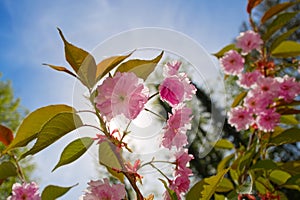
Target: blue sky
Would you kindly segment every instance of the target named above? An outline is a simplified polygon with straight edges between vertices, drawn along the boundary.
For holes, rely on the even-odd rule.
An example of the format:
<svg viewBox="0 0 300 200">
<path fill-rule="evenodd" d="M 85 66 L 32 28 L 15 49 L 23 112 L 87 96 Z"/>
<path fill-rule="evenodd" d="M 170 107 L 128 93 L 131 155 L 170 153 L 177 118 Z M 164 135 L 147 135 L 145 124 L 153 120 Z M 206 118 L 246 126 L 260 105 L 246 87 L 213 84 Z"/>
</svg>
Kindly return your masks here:
<svg viewBox="0 0 300 200">
<path fill-rule="evenodd" d="M 133 0 L 127 1 L 91 0 L 87 1 L 73 0 L 54 0 L 50 1 L 32 0 L 0 0 L 0 71 L 4 80 L 11 80 L 16 96 L 21 98 L 22 105 L 32 110 L 46 105 L 62 103 L 70 104 L 72 100 L 73 78 L 54 71 L 41 64 L 46 63 L 68 66 L 64 58 L 63 45 L 55 27 L 60 27 L 69 41 L 90 52 L 100 43 L 111 36 L 130 29 L 148 27 L 157 27 L 166 28 L 181 32 L 198 42 L 210 53 L 216 52 L 235 38 L 239 33 L 240 24 L 248 18 L 245 11 L 247 0 L 233 0 L 228 1 L 220 0 L 191 0 L 187 1 L 171 0 L 162 1 L 158 0 L 148 1 Z M 46 162 L 39 167 L 40 171 L 37 176 L 48 173 L 45 177 L 40 177 L 42 186 L 48 181 L 52 183 L 65 173 L 66 179 L 72 179 L 72 174 L 77 172 L 69 168 L 68 173 L 62 172 L 50 176 L 48 164 L 55 165 L 50 161 L 41 156 L 37 158 Z M 81 193 L 82 187 L 61 199 L 73 199 Z M 72 185 L 72 181 L 66 180 L 65 185 Z"/>
</svg>

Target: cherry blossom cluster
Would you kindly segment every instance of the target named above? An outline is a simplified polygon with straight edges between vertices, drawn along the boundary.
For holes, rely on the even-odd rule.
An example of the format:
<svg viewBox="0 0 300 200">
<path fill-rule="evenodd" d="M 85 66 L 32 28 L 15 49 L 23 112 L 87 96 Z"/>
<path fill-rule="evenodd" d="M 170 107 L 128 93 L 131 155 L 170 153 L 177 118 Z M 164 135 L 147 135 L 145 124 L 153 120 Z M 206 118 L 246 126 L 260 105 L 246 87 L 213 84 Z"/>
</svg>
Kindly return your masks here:
<svg viewBox="0 0 300 200">
<path fill-rule="evenodd" d="M 167 63 L 164 67 L 164 81 L 160 84 L 159 88 L 159 92 L 161 100 L 167 102 L 172 108 L 172 113 L 170 113 L 165 127 L 162 142 L 162 146 L 170 149 L 174 147 L 178 150 L 175 154 L 176 160 L 175 164 L 176 164 L 174 176 L 174 180 L 169 180 L 169 186 L 176 194 L 179 200 L 181 199 L 180 194 L 186 192 L 189 188 L 190 181 L 188 177 L 192 175 L 192 171 L 187 166 L 188 162 L 194 157 L 188 153 L 184 146 L 188 143 L 186 133 L 191 127 L 191 118 L 192 110 L 186 106 L 186 102 L 192 99 L 192 97 L 195 93 L 196 89 L 193 84 L 190 83 L 190 81 L 185 73 L 180 73 L 178 72 L 181 62 L 177 61 Z M 165 199 L 171 199 L 167 191 L 163 194 Z"/>
<path fill-rule="evenodd" d="M 21 183 L 23 184 L 18 183 L 14 183 L 12 187 L 12 195 L 6 199 L 9 200 L 41 200 L 41 198 L 38 189 L 39 191 L 38 185 L 34 182 L 30 182 L 32 183 Z"/>
<path fill-rule="evenodd" d="M 237 39 L 236 46 L 237 48 L 241 49 L 241 54 L 235 50 L 231 50 L 225 53 L 220 62 L 225 74 L 230 75 L 234 75 L 238 77 L 238 85 L 246 90 L 247 94 L 243 101 L 242 105 L 232 108 L 229 113 L 229 123 L 235 127 L 238 131 L 247 129 L 251 126 L 265 132 L 273 131 L 275 127 L 279 124 L 281 115 L 276 111 L 276 102 L 280 101 L 289 102 L 293 101 L 295 97 L 300 94 L 300 84 L 294 78 L 286 76 L 282 77 L 276 77 L 268 75 L 262 70 L 262 67 L 270 68 L 270 62 L 264 64 L 267 66 L 262 66 L 264 62 L 257 62 L 259 63 L 256 68 L 252 68 L 250 71 L 246 71 L 245 66 L 245 56 L 253 50 L 258 50 L 263 43 L 263 42 L 258 33 L 250 30 L 241 34 Z"/>
</svg>

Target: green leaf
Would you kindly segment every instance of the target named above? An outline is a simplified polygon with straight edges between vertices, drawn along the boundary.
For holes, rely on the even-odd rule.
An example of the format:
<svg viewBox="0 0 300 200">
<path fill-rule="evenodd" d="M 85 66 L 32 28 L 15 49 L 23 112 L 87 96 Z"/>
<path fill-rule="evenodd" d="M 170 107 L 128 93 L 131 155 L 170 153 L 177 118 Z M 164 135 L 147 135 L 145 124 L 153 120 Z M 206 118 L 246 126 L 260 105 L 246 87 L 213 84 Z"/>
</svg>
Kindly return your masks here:
<svg viewBox="0 0 300 200">
<path fill-rule="evenodd" d="M 270 38 L 274 33 L 280 29 L 286 24 L 293 18 L 295 17 L 298 12 L 286 12 L 288 13 L 283 13 L 277 16 L 267 28 L 267 32 L 263 35 L 263 39 L 266 40 Z"/>
<path fill-rule="evenodd" d="M 163 184 L 170 197 L 171 200 L 178 200 L 177 194 L 173 190 L 169 188 L 165 180 L 159 178 L 159 179 Z"/>
<path fill-rule="evenodd" d="M 277 4 L 269 9 L 269 10 L 266 11 L 261 19 L 261 23 L 263 24 L 264 23 L 269 19 L 273 17 L 275 15 L 285 10 L 291 6 L 295 4 L 295 2 L 284 2 L 286 3 Z"/>
<path fill-rule="evenodd" d="M 274 189 L 272 185 L 269 180 L 263 177 L 258 177 L 258 179 L 257 177 L 255 181 L 254 179 L 254 185 L 257 191 L 261 194 L 265 194 L 269 191 L 273 191 Z"/>
<path fill-rule="evenodd" d="M 216 53 L 212 54 L 218 58 L 220 58 L 224 56 L 224 54 L 230 50 L 237 50 L 236 46 L 234 45 L 236 44 L 230 44 L 226 46 Z"/>
<path fill-rule="evenodd" d="M 231 154 L 227 156 L 222 159 L 219 163 L 217 167 L 217 170 L 218 172 L 226 168 L 227 168 L 227 166 L 232 159 L 234 158 L 234 154 Z"/>
<path fill-rule="evenodd" d="M 14 137 L 13 138 L 13 134 L 12 130 L 5 126 L 1 125 L 0 126 L 0 142 L 1 142 L 6 146 L 7 146 L 12 142 Z"/>
<path fill-rule="evenodd" d="M 132 72 L 136 74 L 136 76 L 145 80 L 146 80 L 148 76 L 152 73 L 162 57 L 164 52 L 162 51 L 160 55 L 159 55 L 155 58 L 151 60 L 140 60 L 138 59 L 130 60 L 121 64 L 117 69 L 116 72 Z"/>
<path fill-rule="evenodd" d="M 64 43 L 65 53 L 65 55 L 66 59 L 75 72 L 77 73 L 84 85 L 85 85 L 90 88 L 94 85 L 96 78 L 95 80 L 96 70 L 97 68 L 95 60 L 93 56 L 84 50 L 75 46 L 67 41 L 64 36 L 61 30 L 58 28 L 59 33 Z"/>
<path fill-rule="evenodd" d="M 75 74 L 67 69 L 67 68 L 61 66 L 57 66 L 49 64 L 45 64 L 45 63 L 42 65 L 48 66 L 53 69 L 55 70 L 64 72 L 69 74 L 75 77 L 77 77 L 76 74 Z"/>
<path fill-rule="evenodd" d="M 100 80 L 103 77 L 112 70 L 123 61 L 127 58 L 132 55 L 133 51 L 132 53 L 122 56 L 113 56 L 105 59 L 101 61 L 101 62 L 97 64 L 96 77 L 96 81 Z"/>
<path fill-rule="evenodd" d="M 189 191 L 186 196 L 186 199 L 189 200 L 210 200 L 210 199 L 215 192 L 218 186 L 222 180 L 224 176 L 228 171 L 228 169 L 218 172 L 215 176 L 208 177 L 210 178 L 205 178 L 200 181 L 193 186 Z"/>
<path fill-rule="evenodd" d="M 27 145 L 28 143 L 36 138 L 38 134 L 41 130 L 45 123 L 47 122 L 56 115 L 63 112 L 72 112 L 75 110 L 71 107 L 66 105 L 52 105 L 44 107 L 43 107 L 36 110 L 28 115 L 23 121 L 19 127 L 16 133 L 15 139 L 12 142 L 4 151 L 5 152 L 17 147 L 22 147 Z"/>
<path fill-rule="evenodd" d="M 271 52 L 280 44 L 285 40 L 296 31 L 299 30 L 300 27 L 298 26 L 296 27 L 295 27 L 289 30 L 276 38 L 274 40 L 271 44 L 270 49 Z"/>
<path fill-rule="evenodd" d="M 282 185 L 283 187 L 296 190 L 300 191 L 300 174 L 296 174 L 298 175 L 293 176 L 288 179 L 284 185 Z"/>
<path fill-rule="evenodd" d="M 214 197 L 214 199 L 217 200 L 226 200 L 225 196 L 220 194 L 216 194 L 215 192 Z"/>
<path fill-rule="evenodd" d="M 274 183 L 278 185 L 282 185 L 287 182 L 287 181 L 291 176 L 290 174 L 284 171 L 280 170 L 276 170 L 278 169 L 274 170 L 270 173 L 269 177 L 269 181 L 270 180 Z"/>
<path fill-rule="evenodd" d="M 273 170 L 278 168 L 278 166 L 271 160 L 260 160 L 254 164 L 251 168 L 253 170 Z"/>
<path fill-rule="evenodd" d="M 17 176 L 17 169 L 15 165 L 11 162 L 9 161 L 5 161 L 0 164 L 0 179 L 5 179 L 9 177 L 16 176 Z"/>
<path fill-rule="evenodd" d="M 299 142 L 300 140 L 300 129 L 296 128 L 291 128 L 282 132 L 276 136 L 271 138 L 270 143 L 269 141 L 269 146 L 273 146 L 271 145 L 278 146 L 284 144 Z"/>
<path fill-rule="evenodd" d="M 76 160 L 84 154 L 89 148 L 93 143 L 94 141 L 92 138 L 88 137 L 85 137 L 77 139 L 66 146 L 61 155 L 60 158 L 59 162 L 56 165 L 52 171 L 52 172 L 59 167 L 70 163 Z"/>
<path fill-rule="evenodd" d="M 300 55 L 300 43 L 298 43 L 294 41 L 284 41 L 281 43 L 271 52 L 272 56 L 276 57 L 280 57 L 284 58 L 297 56 Z"/>
<path fill-rule="evenodd" d="M 231 106 L 231 108 L 238 106 L 242 101 L 247 94 L 247 92 L 242 92 L 236 96 Z"/>
<path fill-rule="evenodd" d="M 219 140 L 215 143 L 214 148 L 216 148 L 229 149 L 229 150 L 234 148 L 234 144 L 232 144 L 229 140 L 225 139 L 221 139 Z"/>
<path fill-rule="evenodd" d="M 112 143 L 108 141 L 104 141 L 99 144 L 99 163 L 107 167 L 118 170 L 122 171 L 122 167 L 120 163 L 120 160 L 122 160 L 121 153 L 121 149 L 117 149 L 117 147 Z"/>
<path fill-rule="evenodd" d="M 38 133 L 36 142 L 32 148 L 21 156 L 21 158 L 23 158 L 29 155 L 31 155 L 35 154 L 44 149 L 68 133 L 74 130 L 83 125 L 81 120 L 79 116 L 76 114 L 72 112 L 64 112 L 56 115 L 43 125 L 41 131 Z"/>
<path fill-rule="evenodd" d="M 228 192 L 234 189 L 234 185 L 233 184 L 229 179 L 224 177 L 221 181 L 216 189 L 216 192 Z"/>
<path fill-rule="evenodd" d="M 114 168 L 106 167 L 107 171 L 114 177 L 119 180 L 123 183 L 124 183 L 125 177 L 123 173 L 121 172 L 119 172 L 113 169 Z"/>
<path fill-rule="evenodd" d="M 291 175 L 295 175 L 299 173 L 300 171 L 300 160 L 294 160 L 296 161 L 292 161 L 283 163 L 278 163 L 280 169 L 282 169 L 282 170 L 287 172 L 291 174 Z"/>
<path fill-rule="evenodd" d="M 53 185 L 48 185 L 43 191 L 41 195 L 41 199 L 44 200 L 54 200 L 62 196 L 67 193 L 70 189 L 78 185 L 79 184 L 75 184 L 75 185 L 68 187 L 64 187 Z"/>
<path fill-rule="evenodd" d="M 242 154 L 238 162 L 238 169 L 240 172 L 244 170 L 242 169 L 248 168 L 253 160 L 254 156 L 255 158 L 256 152 L 256 147 L 254 144 L 248 151 L 247 150 L 243 156 Z"/>
<path fill-rule="evenodd" d="M 280 123 L 282 123 L 292 125 L 297 125 L 299 123 L 297 119 L 296 119 L 294 115 L 281 115 L 280 119 Z"/>
</svg>

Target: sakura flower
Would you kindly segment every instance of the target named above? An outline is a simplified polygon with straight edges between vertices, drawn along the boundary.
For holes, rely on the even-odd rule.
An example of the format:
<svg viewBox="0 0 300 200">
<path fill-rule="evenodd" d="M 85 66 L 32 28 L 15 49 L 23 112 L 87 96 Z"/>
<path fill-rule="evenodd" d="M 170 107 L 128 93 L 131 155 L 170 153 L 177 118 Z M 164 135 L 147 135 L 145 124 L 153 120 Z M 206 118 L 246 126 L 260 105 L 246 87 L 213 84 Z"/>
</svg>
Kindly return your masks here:
<svg viewBox="0 0 300 200">
<path fill-rule="evenodd" d="M 229 117 L 228 122 L 238 130 L 236 131 L 245 130 L 249 128 L 249 127 L 253 122 L 252 112 L 247 108 L 240 106 L 233 108 L 229 113 Z"/>
<path fill-rule="evenodd" d="M 248 30 L 248 31 L 240 33 L 240 34 L 237 38 L 236 46 L 239 48 L 241 48 L 243 53 L 246 54 L 255 49 L 259 49 L 259 47 L 263 44 L 263 40 L 261 38 L 259 34 L 251 30 Z"/>
<path fill-rule="evenodd" d="M 194 158 L 193 155 L 189 154 L 188 155 L 187 149 L 183 149 L 180 151 L 175 153 L 177 167 L 180 168 L 186 168 L 187 163 Z"/>
<path fill-rule="evenodd" d="M 173 145 L 174 146 L 178 149 L 179 149 L 187 144 L 188 144 L 187 137 L 185 132 L 180 132 L 180 131 L 169 128 L 167 128 L 164 134 L 162 142 L 162 145 L 163 147 L 171 149 Z"/>
<path fill-rule="evenodd" d="M 257 95 L 262 94 L 266 94 L 273 98 L 273 99 L 278 96 L 280 88 L 279 85 L 278 81 L 274 78 L 268 77 L 259 77 L 257 81 L 257 82 L 253 88 L 253 93 Z"/>
<path fill-rule="evenodd" d="M 160 98 L 164 101 L 168 102 L 173 107 L 184 101 L 184 85 L 180 79 L 178 77 L 174 76 L 175 77 L 167 77 L 159 87 Z"/>
<path fill-rule="evenodd" d="M 96 181 L 92 181 L 92 180 L 88 183 L 89 187 L 88 186 L 87 190 L 83 196 L 83 200 L 97 200 L 101 199 L 106 200 L 106 199 L 113 200 L 119 200 L 124 199 L 126 194 L 125 187 L 123 184 L 116 184 L 110 185 L 108 180 L 106 177 L 105 179 Z"/>
<path fill-rule="evenodd" d="M 178 73 L 178 71 L 182 63 L 179 61 L 175 60 L 171 62 L 169 62 L 167 63 L 164 68 L 164 75 L 165 77 L 177 75 Z"/>
<path fill-rule="evenodd" d="M 136 118 L 143 108 L 148 98 L 148 90 L 134 73 L 123 73 L 117 72 L 115 76 L 106 78 L 101 85 L 97 87 L 98 95 L 95 99 L 96 106 L 102 116 L 108 121 L 109 121 L 116 116 L 123 114 L 127 118 L 132 120 Z"/>
<path fill-rule="evenodd" d="M 239 75 L 239 80 L 237 82 L 240 86 L 246 89 L 248 89 L 253 85 L 255 84 L 259 77 L 262 77 L 262 75 L 259 71 L 255 70 L 256 71 L 243 73 Z"/>
<path fill-rule="evenodd" d="M 278 125 L 278 124 L 280 120 L 280 114 L 274 111 L 276 110 L 273 109 L 268 109 L 263 112 L 262 112 L 258 115 L 256 119 L 256 123 L 259 129 L 266 132 L 273 131 L 276 125 Z"/>
<path fill-rule="evenodd" d="M 36 183 L 32 182 L 30 183 L 23 183 L 22 185 L 19 183 L 17 183 L 13 184 L 12 189 L 12 195 L 6 199 L 9 200 L 41 200 L 41 198 L 38 191 L 38 187 Z"/>
<path fill-rule="evenodd" d="M 269 107 L 274 101 L 274 97 L 273 96 L 266 93 L 257 92 L 256 90 L 251 90 L 247 95 L 244 100 L 244 106 L 248 108 L 250 112 L 258 113 L 263 111 Z"/>
<path fill-rule="evenodd" d="M 244 59 L 238 52 L 234 50 L 230 50 L 220 59 L 220 63 L 222 68 L 223 69 L 225 74 L 232 75 L 237 75 L 241 73 L 243 71 L 244 67 Z"/>
<path fill-rule="evenodd" d="M 286 76 L 284 78 L 280 78 L 279 81 L 279 96 L 285 100 L 285 101 L 289 102 L 293 100 L 300 92 L 300 86 L 299 82 L 296 82 L 294 78 Z"/>
<path fill-rule="evenodd" d="M 128 171 L 129 172 L 134 175 L 137 180 L 141 180 L 143 177 L 137 172 L 140 167 L 141 163 L 140 159 L 136 160 L 133 166 L 130 162 L 125 163 L 125 166 Z"/>
</svg>

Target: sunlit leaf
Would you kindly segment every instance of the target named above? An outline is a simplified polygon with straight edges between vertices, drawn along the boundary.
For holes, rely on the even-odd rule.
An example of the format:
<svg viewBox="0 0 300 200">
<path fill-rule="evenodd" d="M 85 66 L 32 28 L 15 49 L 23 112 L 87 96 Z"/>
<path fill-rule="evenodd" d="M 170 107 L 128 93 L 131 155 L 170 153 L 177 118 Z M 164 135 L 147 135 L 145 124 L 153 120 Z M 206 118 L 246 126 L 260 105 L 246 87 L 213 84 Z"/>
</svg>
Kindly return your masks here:
<svg viewBox="0 0 300 200">
<path fill-rule="evenodd" d="M 233 101 L 232 105 L 231 106 L 232 108 L 238 106 L 242 101 L 247 94 L 247 92 L 241 92 L 241 93 L 237 95 Z"/>
<path fill-rule="evenodd" d="M 214 199 L 217 200 L 226 200 L 225 196 L 220 194 L 215 193 L 214 195 Z"/>
<path fill-rule="evenodd" d="M 219 140 L 215 143 L 214 148 L 230 149 L 233 149 L 234 148 L 234 144 L 228 140 L 226 139 L 221 139 Z"/>
<path fill-rule="evenodd" d="M 300 129 L 296 128 L 291 128 L 282 132 L 276 136 L 271 138 L 270 142 L 269 143 L 270 147 L 272 145 L 277 146 L 279 145 L 292 143 L 299 142 L 300 140 Z"/>
<path fill-rule="evenodd" d="M 271 18 L 275 15 L 285 10 L 291 6 L 295 4 L 295 2 L 283 2 L 285 3 L 277 4 L 269 9 L 269 10 L 266 11 L 261 19 L 261 23 L 266 23 L 264 22 Z"/>
<path fill-rule="evenodd" d="M 261 0 L 248 0 L 247 8 L 247 12 L 250 13 L 251 13 L 252 9 L 258 5 L 263 1 Z"/>
<path fill-rule="evenodd" d="M 17 176 L 17 169 L 15 165 L 11 162 L 9 161 L 5 161 L 7 162 L 2 162 L 0 165 L 0 179 L 5 179 L 9 177 L 16 176 Z"/>
<path fill-rule="evenodd" d="M 288 57 L 292 57 L 300 55 L 300 43 L 298 43 L 294 41 L 284 41 L 281 43 L 271 52 L 272 56 L 278 57 L 282 57 L 284 58 Z"/>
<path fill-rule="evenodd" d="M 0 126 L 0 142 L 1 142 L 6 146 L 8 146 L 12 141 L 14 137 L 13 138 L 13 134 L 12 130 L 5 126 L 1 125 Z"/>
<path fill-rule="evenodd" d="M 109 167 L 106 167 L 107 171 L 114 177 L 121 181 L 123 183 L 124 183 L 125 177 L 125 175 L 121 172 L 118 171 L 113 168 Z"/>
<path fill-rule="evenodd" d="M 227 178 L 223 178 L 220 182 L 216 189 L 216 192 L 228 192 L 234 189 L 234 186 L 232 182 Z"/>
<path fill-rule="evenodd" d="M 254 180 L 254 185 L 257 191 L 259 191 L 260 194 L 265 194 L 270 190 L 272 190 L 273 192 L 274 189 L 272 185 L 269 180 L 263 177 L 259 177 Z"/>
<path fill-rule="evenodd" d="M 295 31 L 299 30 L 300 27 L 298 26 L 296 27 L 295 27 L 291 29 L 290 29 L 286 32 L 275 38 L 273 42 L 271 43 L 270 50 L 271 52 L 280 44 L 287 39 L 289 39 L 287 38 L 295 32 Z"/>
<path fill-rule="evenodd" d="M 287 13 L 283 13 L 277 16 L 267 28 L 267 30 L 265 34 L 263 35 L 263 39 L 266 40 L 270 38 L 274 33 L 280 29 L 286 24 L 293 18 L 296 16 L 297 12 L 289 12 Z"/>
<path fill-rule="evenodd" d="M 11 142 L 11 144 L 3 151 L 8 151 L 14 148 L 26 146 L 28 143 L 36 138 L 38 134 L 41 130 L 45 123 L 47 122 L 56 115 L 63 112 L 73 112 L 74 109 L 72 107 L 65 105 L 51 105 L 49 106 L 43 107 L 36 110 L 31 113 L 23 120 L 16 133 L 15 139 Z"/>
<path fill-rule="evenodd" d="M 218 172 L 228 167 L 229 162 L 234 158 L 234 154 L 231 154 L 225 157 L 218 163 L 217 170 Z"/>
<path fill-rule="evenodd" d="M 151 60 L 142 60 L 136 59 L 130 60 L 121 64 L 117 69 L 116 71 L 119 72 L 132 72 L 136 74 L 136 76 L 145 80 L 146 80 L 148 76 L 152 73 L 162 57 L 164 52 L 162 51 L 160 55 L 159 55 L 155 58 Z"/>
<path fill-rule="evenodd" d="M 75 72 L 77 73 L 81 80 L 87 87 L 91 88 L 94 84 L 96 79 L 95 80 L 97 66 L 94 57 L 86 51 L 73 45 L 66 40 L 61 30 L 58 28 L 59 33 L 64 43 L 65 53 L 65 55 L 66 59 Z"/>
<path fill-rule="evenodd" d="M 72 112 L 64 112 L 56 115 L 43 125 L 37 136 L 37 140 L 32 148 L 21 156 L 21 158 L 23 158 L 29 155 L 33 155 L 44 149 L 55 142 L 62 137 L 67 134 L 81 126 L 82 126 L 82 122 L 79 116 L 76 114 Z"/>
<path fill-rule="evenodd" d="M 88 137 L 84 137 L 82 138 L 77 139 L 66 146 L 61 155 L 60 158 L 59 162 L 56 165 L 52 171 L 53 171 L 59 167 L 71 163 L 76 160 L 84 154 L 89 148 L 93 143 L 94 139 Z"/>
<path fill-rule="evenodd" d="M 193 186 L 189 191 L 186 196 L 186 199 L 197 200 L 210 200 L 210 199 L 215 192 L 217 188 L 224 176 L 228 171 L 228 169 L 218 172 L 215 176 L 208 177 L 210 178 L 205 178 L 200 181 Z"/>
<path fill-rule="evenodd" d="M 62 196 L 67 193 L 70 189 L 78 185 L 79 184 L 75 184 L 75 185 L 68 187 L 64 187 L 53 185 L 48 185 L 43 191 L 41 195 L 41 199 L 44 200 L 54 200 Z"/>
<path fill-rule="evenodd" d="M 285 183 L 286 183 L 286 182 L 291 176 L 290 174 L 284 171 L 280 170 L 276 170 L 278 169 L 274 170 L 270 173 L 269 178 L 269 180 L 273 181 L 271 182 L 278 184 L 276 185 L 281 185 Z"/>
<path fill-rule="evenodd" d="M 61 66 L 57 66 L 49 64 L 44 64 L 42 65 L 48 66 L 53 69 L 58 70 L 56 71 L 61 71 L 69 74 L 75 77 L 77 77 L 76 74 L 75 74 L 67 69 L 67 68 Z"/>
<path fill-rule="evenodd" d="M 291 174 L 291 175 L 295 175 L 300 173 L 300 160 L 294 160 L 296 161 L 291 161 L 283 163 L 280 163 L 278 164 L 280 169 L 281 169 Z"/>
<path fill-rule="evenodd" d="M 297 125 L 299 123 L 297 119 L 296 119 L 294 115 L 281 115 L 280 119 L 280 123 L 282 123 L 292 125 Z"/>
<path fill-rule="evenodd" d="M 236 46 L 234 45 L 236 44 L 230 44 L 226 46 L 216 53 L 212 54 L 218 58 L 220 58 L 224 56 L 224 54 L 230 50 L 237 50 Z"/>
<path fill-rule="evenodd" d="M 97 64 L 96 76 L 96 80 L 99 80 L 103 77 L 109 72 L 112 70 L 123 61 L 131 55 L 133 54 L 131 53 L 126 55 L 120 56 L 113 56 L 105 59 L 101 61 L 101 62 Z"/>
<path fill-rule="evenodd" d="M 296 190 L 300 191 L 300 174 L 296 174 L 298 175 L 295 175 L 289 178 L 284 185 L 282 185 L 283 187 Z"/>
<path fill-rule="evenodd" d="M 115 170 L 120 171 L 122 170 L 122 165 L 121 167 L 120 161 L 122 161 L 121 153 L 121 149 L 117 148 L 115 145 L 108 141 L 104 141 L 99 144 L 99 155 L 98 153 L 99 159 L 99 163 L 105 166 Z"/>
<path fill-rule="evenodd" d="M 176 191 L 174 191 L 168 187 L 168 185 L 165 180 L 159 178 L 159 179 L 163 184 L 168 193 L 171 200 L 178 200 L 177 194 L 174 192 Z"/>
<path fill-rule="evenodd" d="M 260 160 L 254 164 L 251 168 L 253 170 L 273 170 L 278 168 L 278 166 L 271 160 Z"/>
</svg>

